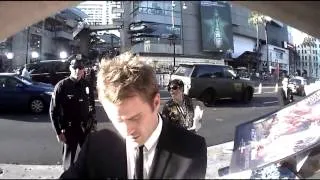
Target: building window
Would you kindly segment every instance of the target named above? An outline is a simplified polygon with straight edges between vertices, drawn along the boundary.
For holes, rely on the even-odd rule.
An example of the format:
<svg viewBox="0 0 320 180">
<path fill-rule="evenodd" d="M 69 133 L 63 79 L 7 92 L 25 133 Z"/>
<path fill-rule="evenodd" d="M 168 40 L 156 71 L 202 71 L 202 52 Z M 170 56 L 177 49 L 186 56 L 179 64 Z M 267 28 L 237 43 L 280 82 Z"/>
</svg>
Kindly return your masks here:
<svg viewBox="0 0 320 180">
<path fill-rule="evenodd" d="M 302 60 L 304 60 L 304 56 L 302 56 Z"/>
<path fill-rule="evenodd" d="M 276 56 L 276 58 L 281 59 L 283 59 L 283 53 L 281 52 L 275 52 Z"/>
</svg>

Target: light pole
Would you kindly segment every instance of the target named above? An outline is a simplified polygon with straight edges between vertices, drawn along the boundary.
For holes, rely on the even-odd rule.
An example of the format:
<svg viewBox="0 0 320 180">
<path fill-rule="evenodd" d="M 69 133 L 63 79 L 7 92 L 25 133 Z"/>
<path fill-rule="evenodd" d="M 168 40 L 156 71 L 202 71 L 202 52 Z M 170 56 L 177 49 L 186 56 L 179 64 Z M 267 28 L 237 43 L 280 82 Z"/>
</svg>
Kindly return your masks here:
<svg viewBox="0 0 320 180">
<path fill-rule="evenodd" d="M 30 25 L 27 29 L 27 42 L 26 55 L 25 63 L 27 64 L 28 62 L 29 48 L 29 39 L 30 29 Z"/>
<path fill-rule="evenodd" d="M 267 65 L 267 70 L 268 74 L 270 72 L 269 69 L 269 53 L 268 42 L 267 27 L 267 23 L 271 21 L 271 17 L 267 16 L 264 16 L 265 33 L 266 43 L 266 51 L 267 51 L 266 53 L 267 57 L 266 55 Z"/>
<path fill-rule="evenodd" d="M 174 1 L 171 1 L 172 8 L 171 11 L 172 25 L 172 29 L 171 40 L 173 44 L 173 71 L 175 67 L 175 34 L 174 30 L 175 28 L 174 13 L 175 4 Z"/>
</svg>

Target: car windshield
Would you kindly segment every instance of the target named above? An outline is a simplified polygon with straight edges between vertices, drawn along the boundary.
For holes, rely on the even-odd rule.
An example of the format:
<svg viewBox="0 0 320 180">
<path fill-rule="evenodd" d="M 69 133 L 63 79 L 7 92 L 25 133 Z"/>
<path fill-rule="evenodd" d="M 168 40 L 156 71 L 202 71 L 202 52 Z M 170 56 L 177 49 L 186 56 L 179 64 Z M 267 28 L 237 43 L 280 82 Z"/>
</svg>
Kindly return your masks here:
<svg viewBox="0 0 320 180">
<path fill-rule="evenodd" d="M 299 84 L 299 85 L 303 82 L 299 79 L 291 79 L 290 78 L 289 83 Z"/>
<path fill-rule="evenodd" d="M 187 65 L 181 65 L 183 66 L 179 66 L 177 70 L 173 73 L 174 75 L 183 76 L 189 77 L 191 75 L 193 68 L 193 66 L 189 65 L 191 66 Z"/>
<path fill-rule="evenodd" d="M 58 178 L 63 170 L 62 165 L 69 161 L 65 157 L 70 148 L 65 147 L 62 155 L 63 134 L 56 139 L 60 132 L 65 134 L 69 124 L 79 125 L 77 131 L 85 130 L 86 137 L 95 125 L 92 120 L 96 118 L 98 130 L 113 126 L 103 102 L 100 102 L 100 93 L 97 81 L 102 64 L 125 52 L 130 52 L 153 69 L 156 75 L 145 78 L 155 77 L 157 82 L 157 91 L 160 96 L 158 112 L 166 120 L 204 138 L 207 146 L 207 179 L 219 179 L 218 168 L 229 165 L 233 152 L 250 155 L 243 158 L 235 158 L 233 164 L 243 170 L 263 164 L 259 162 L 273 149 L 263 145 L 276 141 L 279 137 L 277 133 L 282 130 L 287 132 L 282 145 L 289 144 L 288 148 L 297 149 L 309 146 L 309 132 L 297 135 L 295 130 L 320 129 L 320 116 L 320 111 L 311 110 L 306 104 L 318 100 L 314 99 L 296 107 L 296 104 L 320 89 L 320 82 L 315 80 L 320 79 L 320 39 L 306 33 L 316 33 L 320 31 L 303 27 L 311 22 L 318 26 L 317 21 L 300 22 L 301 17 L 294 14 L 285 18 L 277 17 L 272 8 L 267 8 L 268 4 L 284 3 L 280 6 L 289 10 L 302 8 L 307 17 L 313 18 L 317 13 L 310 15 L 307 6 L 310 2 L 299 5 L 290 5 L 295 1 L 277 1 L 263 4 L 268 11 L 260 12 L 252 9 L 262 2 L 252 2 L 252 6 L 241 6 L 249 1 L 131 1 L 52 1 L 18 1 L 5 1 L 0 8 L 6 9 L 7 5 L 24 8 L 18 12 L 1 13 L 2 30 L 0 34 L 11 34 L 0 39 L 0 74 L 4 74 L 0 79 L 0 157 L 0 176 L 4 178 L 13 178 L 17 176 L 2 176 L 10 171 L 1 170 L 3 164 L 13 164 L 32 165 L 49 165 L 51 170 L 62 168 L 52 176 L 42 178 Z M 257 123 L 259 132 L 252 130 L 256 123 L 251 122 L 273 113 L 277 114 L 275 121 L 269 116 L 267 123 Z M 70 77 L 71 72 L 77 72 L 82 81 L 74 84 L 62 83 Z M 53 123 L 52 117 L 50 107 L 61 107 L 61 113 L 57 113 L 61 122 Z M 287 118 L 291 111 L 279 116 L 279 111 L 292 106 L 297 116 Z M 172 169 L 162 173 L 179 172 L 178 168 L 190 169 L 185 162 L 186 167 L 170 166 Z M 70 159 L 77 160 L 81 144 Z M 280 129 L 270 128 L 274 122 L 280 122 Z M 58 88 L 59 84 L 72 84 L 70 88 Z M 175 79 L 180 80 L 177 86 L 169 83 Z M 53 89 L 63 93 L 62 97 L 53 93 Z M 40 16 L 41 9 L 49 12 L 45 16 Z M 60 106 L 55 104 L 54 99 L 66 104 Z M 187 139 L 180 142 L 169 144 L 190 143 Z M 320 161 L 315 161 L 315 167 L 320 167 Z M 23 10 L 36 9 L 29 14 Z M 65 107 L 73 109 L 70 113 L 65 111 Z M 238 133 L 244 140 L 236 139 Z M 43 4 L 50 4 L 45 8 L 40 8 Z M 247 126 L 236 127 L 247 122 Z M 271 156 L 266 162 L 275 160 Z M 132 80 L 131 73 L 126 80 Z M 188 145 L 183 147 L 193 147 L 193 143 Z M 114 79 L 120 76 L 115 72 Z M 148 87 L 141 85 L 140 90 Z M 86 110 L 93 113 L 88 116 Z M 87 99 L 92 104 L 88 107 Z M 141 83 L 150 82 L 144 79 Z M 65 3 L 70 6 L 64 6 L 60 4 Z M 177 152 L 184 148 L 176 148 Z M 303 119 L 301 114 L 307 114 Z M 81 123 L 75 120 L 87 121 Z M 241 133 L 235 131 L 246 131 Z"/>
</svg>

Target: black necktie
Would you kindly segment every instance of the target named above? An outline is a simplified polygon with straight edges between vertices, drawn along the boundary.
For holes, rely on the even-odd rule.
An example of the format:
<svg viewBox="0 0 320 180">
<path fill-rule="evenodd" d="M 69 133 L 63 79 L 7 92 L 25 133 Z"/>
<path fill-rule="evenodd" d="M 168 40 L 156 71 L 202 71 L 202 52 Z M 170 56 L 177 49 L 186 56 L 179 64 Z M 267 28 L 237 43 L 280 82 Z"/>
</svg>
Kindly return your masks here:
<svg viewBox="0 0 320 180">
<path fill-rule="evenodd" d="M 135 162 L 135 178 L 138 179 L 143 179 L 143 147 L 145 146 L 141 145 L 143 146 L 139 146 L 139 152 Z"/>
</svg>

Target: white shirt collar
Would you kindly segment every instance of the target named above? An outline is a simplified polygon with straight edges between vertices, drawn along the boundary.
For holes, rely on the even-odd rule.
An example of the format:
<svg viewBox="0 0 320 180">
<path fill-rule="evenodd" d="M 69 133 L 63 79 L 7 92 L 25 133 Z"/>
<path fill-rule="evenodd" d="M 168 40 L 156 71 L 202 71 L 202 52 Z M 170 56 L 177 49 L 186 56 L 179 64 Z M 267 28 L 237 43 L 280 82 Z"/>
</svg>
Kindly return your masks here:
<svg viewBox="0 0 320 180">
<path fill-rule="evenodd" d="M 160 115 L 158 115 L 158 124 L 156 128 L 151 135 L 147 140 L 144 145 L 147 151 L 148 151 L 157 144 L 159 137 L 161 133 L 162 127 L 162 123 L 163 125 L 162 119 Z"/>
</svg>

